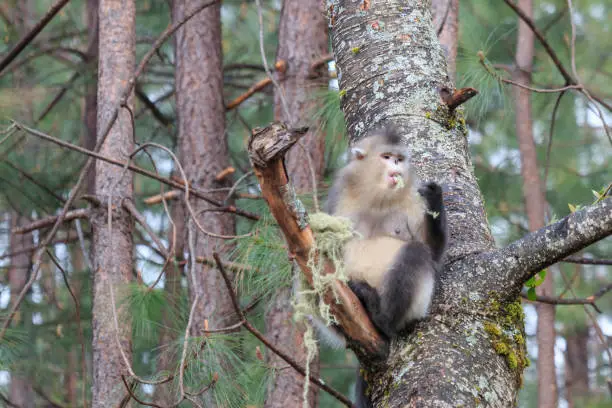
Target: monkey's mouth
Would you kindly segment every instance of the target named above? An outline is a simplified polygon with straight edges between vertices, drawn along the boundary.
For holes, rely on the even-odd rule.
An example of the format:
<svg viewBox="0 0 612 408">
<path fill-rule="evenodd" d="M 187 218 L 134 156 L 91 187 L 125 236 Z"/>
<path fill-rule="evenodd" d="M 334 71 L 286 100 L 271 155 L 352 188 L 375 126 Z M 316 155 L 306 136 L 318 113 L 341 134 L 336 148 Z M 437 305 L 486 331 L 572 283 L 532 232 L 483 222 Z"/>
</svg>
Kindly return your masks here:
<svg viewBox="0 0 612 408">
<path fill-rule="evenodd" d="M 403 177 L 401 173 L 392 173 L 390 174 L 389 175 L 389 183 L 391 188 L 394 189 L 399 189 L 403 188 L 405 184 L 404 181 Z"/>
</svg>

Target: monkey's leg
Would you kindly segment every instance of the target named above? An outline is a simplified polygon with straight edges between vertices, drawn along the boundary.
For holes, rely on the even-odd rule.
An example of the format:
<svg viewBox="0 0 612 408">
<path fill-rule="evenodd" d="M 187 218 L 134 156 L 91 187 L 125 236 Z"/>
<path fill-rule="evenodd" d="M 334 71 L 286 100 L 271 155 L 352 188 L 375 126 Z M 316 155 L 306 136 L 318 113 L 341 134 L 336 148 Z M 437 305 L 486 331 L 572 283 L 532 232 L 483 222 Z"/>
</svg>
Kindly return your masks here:
<svg viewBox="0 0 612 408">
<path fill-rule="evenodd" d="M 442 190 L 441 186 L 434 182 L 430 182 L 422 185 L 418 190 L 424 199 L 426 203 L 428 211 L 425 216 L 425 225 L 426 241 L 432 253 L 433 260 L 437 262 L 439 261 L 445 248 L 447 239 L 447 224 L 445 208 L 443 203 Z"/>
<path fill-rule="evenodd" d="M 350 289 L 354 292 L 366 309 L 374 325 L 384 334 L 388 337 L 390 330 L 385 324 L 389 319 L 381 314 L 381 299 L 377 290 L 364 281 L 355 281 L 353 280 L 348 282 Z"/>
<path fill-rule="evenodd" d="M 435 285 L 436 274 L 429 250 L 425 244 L 418 242 L 411 242 L 403 247 L 392 266 L 386 274 L 381 289 L 379 315 L 373 318 L 374 322 L 382 328 L 390 338 L 398 336 L 400 332 L 406 330 L 417 321 L 427 316 Z"/>
</svg>

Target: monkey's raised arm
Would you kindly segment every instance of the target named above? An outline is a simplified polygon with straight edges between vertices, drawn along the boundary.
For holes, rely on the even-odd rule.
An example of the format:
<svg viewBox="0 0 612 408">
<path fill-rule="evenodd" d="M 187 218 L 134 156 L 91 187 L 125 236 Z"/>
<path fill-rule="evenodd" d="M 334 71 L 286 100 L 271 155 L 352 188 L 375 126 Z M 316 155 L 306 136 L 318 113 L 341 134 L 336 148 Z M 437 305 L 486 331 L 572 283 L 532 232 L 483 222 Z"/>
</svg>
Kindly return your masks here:
<svg viewBox="0 0 612 408">
<path fill-rule="evenodd" d="M 432 253 L 432 259 L 436 262 L 440 261 L 445 249 L 447 242 L 447 223 L 445 207 L 443 203 L 442 190 L 441 186 L 434 182 L 429 182 L 422 185 L 418 190 L 425 202 L 427 207 L 427 211 L 425 215 L 425 240 Z"/>
</svg>

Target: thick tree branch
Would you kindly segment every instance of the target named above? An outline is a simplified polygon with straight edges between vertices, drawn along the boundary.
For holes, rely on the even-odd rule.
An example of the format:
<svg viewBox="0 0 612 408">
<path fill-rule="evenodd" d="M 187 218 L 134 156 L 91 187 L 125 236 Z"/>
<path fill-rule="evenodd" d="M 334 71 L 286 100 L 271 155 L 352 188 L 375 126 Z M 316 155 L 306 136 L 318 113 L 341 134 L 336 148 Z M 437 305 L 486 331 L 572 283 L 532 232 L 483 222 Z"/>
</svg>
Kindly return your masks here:
<svg viewBox="0 0 612 408">
<path fill-rule="evenodd" d="M 476 264 L 487 265 L 493 265 L 493 272 L 499 274 L 500 279 L 492 279 L 498 288 L 505 288 L 506 293 L 510 296 L 515 296 L 526 281 L 537 272 L 592 244 L 612 234 L 612 198 L 608 197 L 598 203 L 571 214 L 555 223 L 528 234 L 505 248 L 482 254 L 476 258 Z"/>
<path fill-rule="evenodd" d="M 263 129 L 254 129 L 249 142 L 249 155 L 264 196 L 272 214 L 277 221 L 286 239 L 290 254 L 296 261 L 308 280 L 312 283 L 312 272 L 308 265 L 308 258 L 314 243 L 313 233 L 307 223 L 307 214 L 296 206 L 296 202 L 288 198 L 291 188 L 284 168 L 283 159 L 285 153 L 305 132 L 304 130 L 290 131 L 283 125 L 277 122 Z M 331 307 L 332 312 L 349 341 L 349 346 L 361 357 L 385 356 L 386 352 L 386 344 L 369 319 L 365 310 L 355 295 L 344 283 L 336 281 L 323 297 L 325 302 Z M 333 267 L 328 263 L 325 268 L 327 273 L 333 272 Z"/>
</svg>

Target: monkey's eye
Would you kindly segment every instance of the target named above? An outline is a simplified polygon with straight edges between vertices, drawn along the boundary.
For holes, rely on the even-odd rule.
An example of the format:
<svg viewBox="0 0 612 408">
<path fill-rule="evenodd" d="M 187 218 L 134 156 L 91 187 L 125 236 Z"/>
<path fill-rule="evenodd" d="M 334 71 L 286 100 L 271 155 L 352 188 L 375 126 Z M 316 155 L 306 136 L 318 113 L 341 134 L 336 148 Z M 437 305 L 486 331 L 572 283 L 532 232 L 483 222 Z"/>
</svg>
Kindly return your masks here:
<svg viewBox="0 0 612 408">
<path fill-rule="evenodd" d="M 386 160 L 389 160 L 391 157 L 391 155 L 387 154 L 383 154 L 380 156 Z"/>
<path fill-rule="evenodd" d="M 397 158 L 398 162 L 400 162 L 400 163 L 404 161 L 404 157 L 400 156 Z"/>
</svg>

